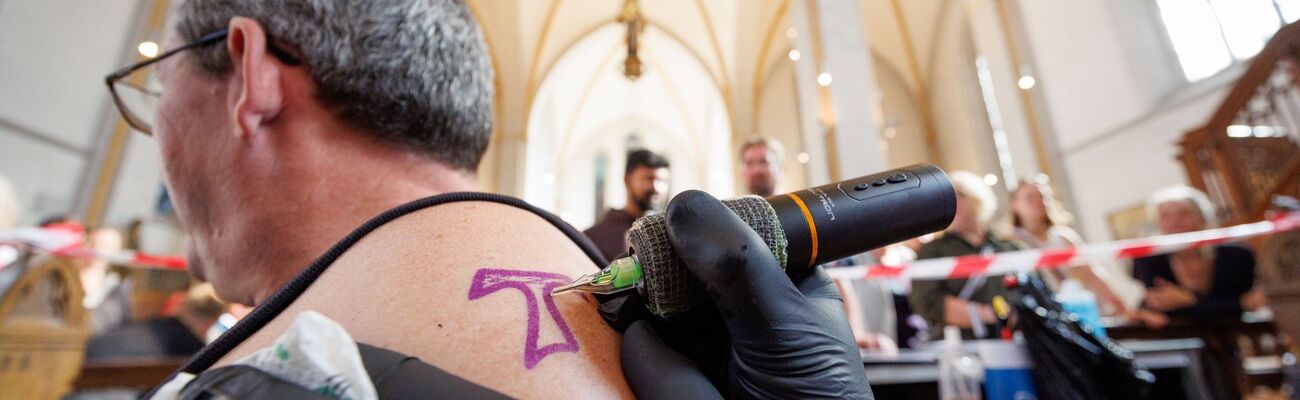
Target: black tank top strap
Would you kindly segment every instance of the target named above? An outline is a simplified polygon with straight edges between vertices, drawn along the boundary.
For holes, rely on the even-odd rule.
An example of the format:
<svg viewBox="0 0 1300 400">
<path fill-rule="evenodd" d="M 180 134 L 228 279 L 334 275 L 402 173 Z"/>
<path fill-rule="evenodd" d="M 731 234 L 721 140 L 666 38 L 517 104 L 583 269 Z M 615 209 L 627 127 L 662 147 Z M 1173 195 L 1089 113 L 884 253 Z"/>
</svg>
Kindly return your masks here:
<svg viewBox="0 0 1300 400">
<path fill-rule="evenodd" d="M 492 202 L 511 206 L 528 211 L 544 219 L 566 235 L 599 267 L 608 263 L 593 243 L 573 227 L 554 215 L 516 198 L 494 194 L 474 192 L 458 192 L 427 197 L 407 203 L 387 211 L 366 222 L 337 243 L 292 280 L 214 342 L 205 347 L 187 361 L 180 371 L 196 374 L 206 370 L 241 343 L 265 326 L 297 299 L 337 259 L 365 236 L 387 223 L 411 213 L 444 204 L 460 202 Z"/>
</svg>

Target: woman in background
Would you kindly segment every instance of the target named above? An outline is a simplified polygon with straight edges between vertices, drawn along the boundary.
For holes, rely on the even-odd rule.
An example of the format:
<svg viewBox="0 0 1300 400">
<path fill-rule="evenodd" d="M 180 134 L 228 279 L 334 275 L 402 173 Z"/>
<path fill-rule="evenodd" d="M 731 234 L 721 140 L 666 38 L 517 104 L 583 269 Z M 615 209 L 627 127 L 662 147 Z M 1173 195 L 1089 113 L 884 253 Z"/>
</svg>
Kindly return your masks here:
<svg viewBox="0 0 1300 400">
<path fill-rule="evenodd" d="M 1029 248 L 1056 248 L 1077 246 L 1084 243 L 1080 235 L 1068 226 L 1070 216 L 1062 210 L 1051 189 L 1046 183 L 1046 178 L 1033 182 L 1021 180 L 1012 194 L 1011 213 L 1014 237 Z M 1111 315 L 1130 315 L 1129 309 L 1124 303 L 1098 275 L 1093 267 L 1089 265 L 1076 266 L 1066 266 L 1061 270 L 1048 270 L 1044 275 L 1051 278 L 1057 286 L 1067 277 L 1076 279 L 1097 297 L 1099 305 L 1107 305 Z"/>
<path fill-rule="evenodd" d="M 914 312 L 924 318 L 928 325 L 930 340 L 941 339 L 946 324 L 962 328 L 964 337 L 973 338 L 995 337 L 997 332 L 993 327 L 997 320 L 993 309 L 990 305 L 996 296 L 1009 296 L 1000 276 L 976 276 L 969 279 L 926 280 L 913 280 L 909 301 Z M 987 184 L 979 177 L 969 172 L 955 171 L 949 175 L 956 193 L 956 212 L 952 223 L 941 236 L 918 249 L 918 259 L 978 255 L 1019 250 L 1018 245 L 995 234 L 989 227 L 998 206 L 997 199 Z"/>
<path fill-rule="evenodd" d="M 1144 322 L 1153 327 L 1163 327 L 1173 317 L 1192 319 L 1239 318 L 1242 312 L 1256 310 L 1264 305 L 1264 296 L 1257 290 L 1252 290 L 1255 278 L 1255 262 L 1253 254 L 1249 249 L 1236 245 L 1220 245 L 1183 250 L 1178 252 L 1135 259 L 1133 265 L 1133 275 L 1149 289 L 1142 304 L 1141 316 Z M 1156 221 L 1162 235 L 1190 232 L 1216 227 L 1217 221 L 1213 205 L 1204 193 L 1188 186 L 1176 186 L 1156 192 L 1147 201 L 1148 215 Z"/>
</svg>

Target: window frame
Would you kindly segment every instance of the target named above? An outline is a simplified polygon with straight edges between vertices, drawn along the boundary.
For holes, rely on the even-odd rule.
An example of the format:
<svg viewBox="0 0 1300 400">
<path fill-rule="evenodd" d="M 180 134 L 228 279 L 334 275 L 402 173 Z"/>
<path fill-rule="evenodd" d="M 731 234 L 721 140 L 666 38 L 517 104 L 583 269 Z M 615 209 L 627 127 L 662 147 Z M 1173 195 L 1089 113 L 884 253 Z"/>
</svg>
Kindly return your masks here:
<svg viewBox="0 0 1300 400">
<path fill-rule="evenodd" d="M 1226 47 L 1231 61 L 1228 65 L 1209 75 L 1195 80 L 1189 79 L 1173 43 L 1173 39 L 1169 29 L 1161 15 L 1161 11 L 1157 0 L 1147 0 L 1141 2 L 1149 20 L 1153 21 L 1155 26 L 1162 53 L 1171 71 L 1177 71 L 1179 88 L 1198 87 L 1205 85 L 1219 86 L 1225 80 L 1233 80 L 1245 70 L 1244 65 L 1248 65 L 1259 52 L 1246 58 L 1237 58 L 1233 52 L 1218 13 L 1214 11 L 1214 16 L 1220 30 L 1220 38 Z M 1275 0 L 1269 0 L 1280 24 L 1279 30 L 1288 24 L 1282 11 Z M 1264 45 L 1272 38 L 1271 34 Z M 1198 0 L 1208 3 L 1210 0 Z M 1183 91 L 1179 89 L 1174 92 Z M 1233 78 L 1224 78 L 1229 76 Z"/>
</svg>

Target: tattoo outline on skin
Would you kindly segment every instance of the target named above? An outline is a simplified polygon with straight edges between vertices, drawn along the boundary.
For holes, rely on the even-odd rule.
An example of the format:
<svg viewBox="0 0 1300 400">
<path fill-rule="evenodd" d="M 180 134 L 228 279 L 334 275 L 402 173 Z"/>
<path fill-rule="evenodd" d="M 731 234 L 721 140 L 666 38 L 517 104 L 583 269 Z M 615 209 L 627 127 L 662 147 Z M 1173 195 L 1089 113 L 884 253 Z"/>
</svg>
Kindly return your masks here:
<svg viewBox="0 0 1300 400">
<path fill-rule="evenodd" d="M 525 343 L 524 361 L 526 369 L 531 369 L 548 355 L 560 352 L 577 352 L 579 348 L 578 343 L 559 311 L 553 299 L 549 294 L 552 289 L 570 282 L 570 278 L 560 274 L 535 271 L 483 268 L 475 272 L 467 298 L 472 301 L 483 297 L 503 289 L 511 288 L 519 290 L 525 299 L 528 316 Z M 542 300 L 550 316 L 564 338 L 564 342 L 547 344 L 539 347 L 538 343 L 540 334 L 540 312 L 538 304 L 538 296 Z"/>
</svg>

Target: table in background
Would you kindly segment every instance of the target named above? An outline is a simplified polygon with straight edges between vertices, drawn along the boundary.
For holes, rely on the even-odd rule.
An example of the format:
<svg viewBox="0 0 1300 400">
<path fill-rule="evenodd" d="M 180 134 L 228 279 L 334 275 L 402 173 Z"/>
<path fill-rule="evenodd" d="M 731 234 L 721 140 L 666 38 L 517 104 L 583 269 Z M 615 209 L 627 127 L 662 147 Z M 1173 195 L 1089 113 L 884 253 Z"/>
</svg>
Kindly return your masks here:
<svg viewBox="0 0 1300 400">
<path fill-rule="evenodd" d="M 1276 326 L 1270 313 L 1248 313 L 1239 318 L 1212 320 L 1189 320 L 1175 319 L 1163 328 L 1153 329 L 1137 324 L 1130 324 L 1120 320 L 1102 319 L 1109 337 L 1117 339 L 1165 340 L 1190 338 L 1202 340 L 1206 346 L 1202 354 L 1204 368 L 1203 372 L 1210 390 L 1216 391 L 1214 398 L 1231 399 L 1241 398 L 1256 386 L 1270 386 L 1275 388 L 1281 383 L 1280 356 L 1285 349 L 1280 345 Z M 1246 369 L 1243 365 L 1245 359 L 1252 359 L 1253 364 L 1268 364 L 1272 367 Z M 1239 339 L 1248 339 L 1249 346 L 1244 354 L 1239 346 Z"/>
<path fill-rule="evenodd" d="M 939 350 L 935 349 L 905 350 L 896 356 L 887 356 L 864 351 L 862 355 L 868 378 L 878 398 L 938 399 Z M 1120 340 L 1119 344 L 1134 353 L 1136 365 L 1152 370 L 1175 371 L 1179 379 L 1179 383 L 1157 382 L 1157 387 L 1176 387 L 1182 391 L 1183 396 L 1174 396 L 1172 398 L 1207 399 L 1208 388 L 1202 372 L 1201 355 L 1205 343 L 1198 339 L 1178 339 L 1174 340 Z M 966 350 L 974 353 L 973 345 Z"/>
</svg>

